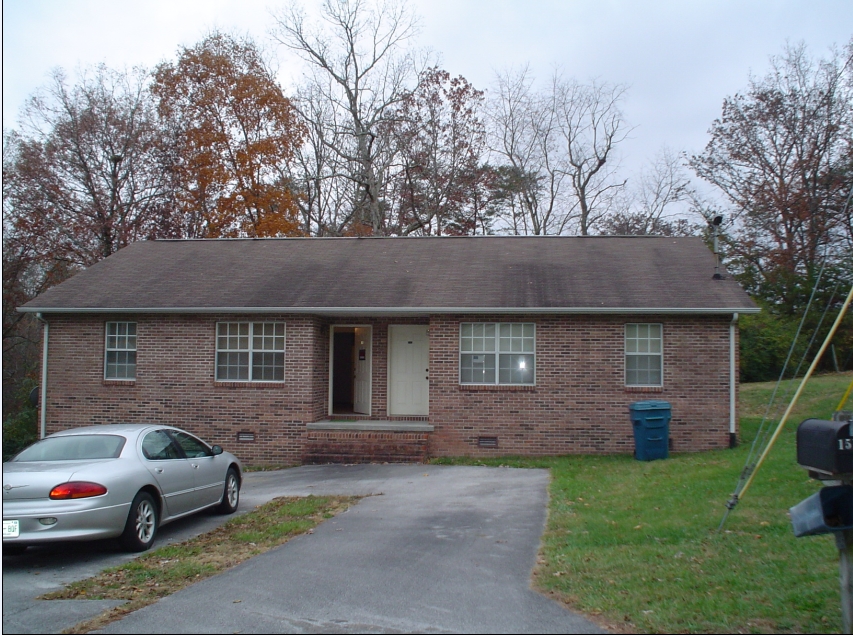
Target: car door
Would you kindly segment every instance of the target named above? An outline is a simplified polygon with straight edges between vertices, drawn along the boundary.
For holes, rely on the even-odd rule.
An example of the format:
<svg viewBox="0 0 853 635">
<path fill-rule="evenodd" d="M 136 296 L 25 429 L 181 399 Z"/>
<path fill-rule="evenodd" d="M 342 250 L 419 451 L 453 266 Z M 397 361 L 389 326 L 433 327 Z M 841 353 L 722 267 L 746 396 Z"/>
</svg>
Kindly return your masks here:
<svg viewBox="0 0 853 635">
<path fill-rule="evenodd" d="M 170 433 L 183 451 L 193 470 L 194 475 L 195 499 L 195 506 L 200 507 L 210 505 L 219 501 L 224 491 L 224 483 L 226 467 L 223 461 L 218 457 L 213 455 L 211 448 L 202 441 L 191 435 L 181 431 L 171 430 Z"/>
<path fill-rule="evenodd" d="M 164 429 L 150 431 L 144 436 L 141 446 L 143 462 L 158 484 L 163 495 L 168 516 L 174 516 L 188 512 L 197 507 L 196 501 L 194 468 L 185 457 L 180 447 Z"/>
</svg>

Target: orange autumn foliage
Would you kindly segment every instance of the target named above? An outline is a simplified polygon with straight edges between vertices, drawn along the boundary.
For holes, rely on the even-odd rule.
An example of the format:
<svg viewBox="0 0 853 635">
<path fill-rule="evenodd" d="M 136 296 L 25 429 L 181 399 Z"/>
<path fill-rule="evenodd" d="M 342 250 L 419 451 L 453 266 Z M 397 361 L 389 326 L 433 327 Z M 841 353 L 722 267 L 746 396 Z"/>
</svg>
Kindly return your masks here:
<svg viewBox="0 0 853 635">
<path fill-rule="evenodd" d="M 284 175 L 305 133 L 304 127 L 290 101 L 285 97 L 254 43 L 215 32 L 193 47 L 183 49 L 175 64 L 163 63 L 156 69 L 152 91 L 159 101 L 157 109 L 169 136 L 167 164 L 174 183 L 175 201 L 184 235 L 191 237 L 258 237 L 303 235 L 293 190 Z"/>
</svg>

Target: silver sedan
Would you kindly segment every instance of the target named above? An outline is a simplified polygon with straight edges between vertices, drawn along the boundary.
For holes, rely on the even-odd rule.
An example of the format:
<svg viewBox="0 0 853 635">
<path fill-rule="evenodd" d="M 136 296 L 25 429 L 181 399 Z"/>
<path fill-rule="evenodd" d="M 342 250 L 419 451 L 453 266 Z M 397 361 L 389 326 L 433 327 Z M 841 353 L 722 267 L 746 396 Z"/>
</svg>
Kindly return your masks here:
<svg viewBox="0 0 853 635">
<path fill-rule="evenodd" d="M 126 424 L 86 427 L 56 433 L 32 445 L 3 465 L 3 553 L 20 553 L 29 545 L 58 541 L 78 541 L 119 537 L 124 548 L 130 551 L 144 551 L 152 545 L 159 526 L 210 507 L 228 515 L 237 509 L 242 475 L 241 461 L 217 445 L 211 446 L 183 430 L 163 425 Z"/>
</svg>

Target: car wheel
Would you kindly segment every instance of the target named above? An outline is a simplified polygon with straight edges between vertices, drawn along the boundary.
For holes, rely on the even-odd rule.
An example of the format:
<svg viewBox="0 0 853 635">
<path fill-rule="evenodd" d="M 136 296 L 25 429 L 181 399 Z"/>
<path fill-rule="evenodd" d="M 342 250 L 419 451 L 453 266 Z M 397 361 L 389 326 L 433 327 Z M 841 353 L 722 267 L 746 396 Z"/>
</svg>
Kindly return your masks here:
<svg viewBox="0 0 853 635">
<path fill-rule="evenodd" d="M 22 555 L 27 549 L 27 545 L 15 544 L 3 544 L 2 549 L 3 556 L 8 555 L 14 556 L 17 555 Z"/>
<path fill-rule="evenodd" d="M 231 514 L 235 512 L 239 504 L 240 480 L 236 471 L 233 467 L 228 469 L 226 476 L 223 497 L 221 502 L 217 509 L 218 512 L 224 514 Z"/>
<path fill-rule="evenodd" d="M 124 531 L 121 537 L 122 546 L 127 550 L 133 552 L 140 552 L 149 549 L 154 541 L 158 526 L 158 518 L 157 507 L 151 495 L 141 490 L 133 500 Z"/>
</svg>

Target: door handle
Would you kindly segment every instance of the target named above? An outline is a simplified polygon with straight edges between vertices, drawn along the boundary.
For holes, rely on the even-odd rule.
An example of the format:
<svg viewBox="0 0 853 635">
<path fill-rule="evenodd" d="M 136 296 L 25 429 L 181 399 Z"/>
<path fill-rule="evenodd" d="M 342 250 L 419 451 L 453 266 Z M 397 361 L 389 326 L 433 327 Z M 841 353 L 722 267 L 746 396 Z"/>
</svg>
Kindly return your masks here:
<svg viewBox="0 0 853 635">
<path fill-rule="evenodd" d="M 193 468 L 194 469 L 198 469 L 199 465 L 198 464 L 193 463 L 191 464 Z"/>
<path fill-rule="evenodd" d="M 155 468 L 155 472 L 159 474 L 161 474 L 165 471 L 161 468 Z"/>
</svg>

